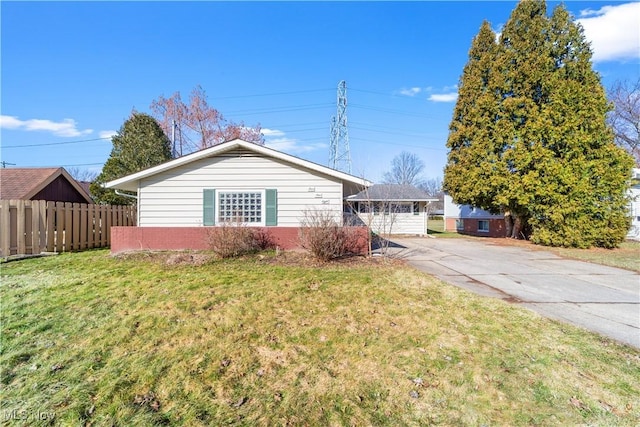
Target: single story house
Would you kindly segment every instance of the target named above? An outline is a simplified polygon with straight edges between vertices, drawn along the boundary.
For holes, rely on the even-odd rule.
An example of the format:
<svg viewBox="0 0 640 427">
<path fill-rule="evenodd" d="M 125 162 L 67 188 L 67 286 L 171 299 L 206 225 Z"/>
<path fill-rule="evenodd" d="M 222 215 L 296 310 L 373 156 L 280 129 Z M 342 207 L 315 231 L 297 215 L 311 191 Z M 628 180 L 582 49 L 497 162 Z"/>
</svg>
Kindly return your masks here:
<svg viewBox="0 0 640 427">
<path fill-rule="evenodd" d="M 454 203 L 452 197 L 445 193 L 444 202 L 444 209 L 445 231 L 457 232 L 463 234 L 492 237 L 506 237 L 506 227 L 503 214 L 491 214 L 490 212 L 468 205 L 461 205 Z"/>
<path fill-rule="evenodd" d="M 93 202 L 88 192 L 62 167 L 55 168 L 0 168 L 0 200 L 40 200 L 92 204 Z"/>
<path fill-rule="evenodd" d="M 333 212 L 337 221 L 342 221 L 345 198 L 371 185 L 367 180 L 256 144 L 238 138 L 167 162 L 106 183 L 105 187 L 137 194 L 137 227 L 113 227 L 111 252 L 146 249 L 158 250 L 169 249 L 207 249 L 207 228 L 232 222 L 239 222 L 248 226 L 263 227 L 278 246 L 285 249 L 298 246 L 298 233 L 305 211 L 320 210 Z"/>
<path fill-rule="evenodd" d="M 634 168 L 632 177 L 634 182 L 629 190 L 630 203 L 629 208 L 631 219 L 631 226 L 627 238 L 636 240 L 640 240 L 640 168 Z"/>
<path fill-rule="evenodd" d="M 346 200 L 351 212 L 357 219 L 358 223 L 369 226 L 373 232 L 383 235 L 403 234 L 426 235 L 429 215 L 428 207 L 431 202 L 438 202 L 437 198 L 430 197 L 426 192 L 412 185 L 394 184 L 375 184 L 352 196 L 348 196 Z"/>
</svg>

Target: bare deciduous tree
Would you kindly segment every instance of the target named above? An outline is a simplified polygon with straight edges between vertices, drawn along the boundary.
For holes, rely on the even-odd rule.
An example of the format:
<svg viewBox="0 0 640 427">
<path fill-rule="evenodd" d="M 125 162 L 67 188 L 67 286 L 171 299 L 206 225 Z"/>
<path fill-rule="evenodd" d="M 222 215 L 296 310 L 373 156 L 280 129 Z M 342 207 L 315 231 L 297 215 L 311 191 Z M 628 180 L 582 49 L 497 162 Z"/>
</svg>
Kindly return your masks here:
<svg viewBox="0 0 640 427">
<path fill-rule="evenodd" d="M 430 196 L 439 200 L 428 204 L 428 210 L 430 214 L 436 210 L 444 210 L 444 193 L 442 185 L 442 180 L 439 176 L 435 178 L 431 178 L 421 181 L 418 187 L 424 191 Z"/>
<path fill-rule="evenodd" d="M 194 151 L 210 147 L 232 139 L 239 138 L 259 144 L 264 144 L 264 138 L 259 124 L 254 127 L 247 127 L 242 123 L 236 123 L 225 119 L 219 111 L 208 104 L 207 96 L 203 88 L 198 85 L 191 92 L 188 103 L 183 102 L 178 91 L 168 98 L 161 96 L 152 102 L 150 107 L 153 114 L 166 134 L 171 138 L 175 132 L 175 137 L 173 151 L 174 156 L 179 156 Z"/>
<path fill-rule="evenodd" d="M 637 165 L 640 165 L 640 78 L 634 83 L 627 81 L 617 81 L 608 93 L 609 100 L 613 103 L 614 109 L 608 114 L 608 122 L 614 131 L 616 143 L 628 151 L 635 159 Z"/>
<path fill-rule="evenodd" d="M 87 170 L 89 169 L 81 169 L 77 167 L 69 167 L 65 169 L 76 181 L 89 182 L 93 182 L 98 175 L 98 172 Z"/>
<path fill-rule="evenodd" d="M 424 162 L 415 154 L 404 151 L 392 159 L 392 167 L 391 171 L 385 173 L 383 177 L 383 182 L 390 184 L 399 184 L 418 185 L 421 181 L 420 175 L 424 168 Z"/>
</svg>

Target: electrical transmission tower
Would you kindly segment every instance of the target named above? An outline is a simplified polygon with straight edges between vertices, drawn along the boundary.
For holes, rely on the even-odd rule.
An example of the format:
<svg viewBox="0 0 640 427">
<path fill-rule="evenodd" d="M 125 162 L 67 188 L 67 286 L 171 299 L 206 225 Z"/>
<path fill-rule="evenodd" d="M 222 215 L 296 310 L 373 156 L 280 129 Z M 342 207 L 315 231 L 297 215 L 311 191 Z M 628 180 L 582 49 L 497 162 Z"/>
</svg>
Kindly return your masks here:
<svg viewBox="0 0 640 427">
<path fill-rule="evenodd" d="M 330 152 L 329 167 L 344 172 L 351 173 L 351 162 L 347 122 L 347 114 L 346 110 L 347 106 L 346 81 L 339 81 L 337 93 L 337 115 L 332 118 L 331 125 Z"/>
</svg>

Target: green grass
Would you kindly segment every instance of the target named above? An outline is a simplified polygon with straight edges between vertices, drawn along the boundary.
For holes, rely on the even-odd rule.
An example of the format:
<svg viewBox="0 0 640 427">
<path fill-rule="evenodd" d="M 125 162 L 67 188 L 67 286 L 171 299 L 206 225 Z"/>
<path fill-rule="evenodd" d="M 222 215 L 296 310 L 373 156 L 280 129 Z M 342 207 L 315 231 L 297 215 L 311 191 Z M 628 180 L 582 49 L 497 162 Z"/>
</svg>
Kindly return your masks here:
<svg viewBox="0 0 640 427">
<path fill-rule="evenodd" d="M 636 241 L 626 241 L 621 244 L 619 248 L 613 249 L 592 248 L 588 249 L 562 248 L 545 248 L 563 257 L 587 261 L 610 266 L 617 267 L 640 272 L 640 242 Z"/>
<path fill-rule="evenodd" d="M 4 425 L 91 425 L 96 426 L 207 425 L 591 425 L 632 426 L 640 423 L 640 351 L 499 301 L 475 296 L 389 260 L 370 260 L 318 266 L 291 253 L 260 255 L 237 260 L 209 261 L 200 254 L 144 254 L 115 258 L 99 250 L 2 264 L 0 288 L 2 305 L 0 416 Z"/>
</svg>

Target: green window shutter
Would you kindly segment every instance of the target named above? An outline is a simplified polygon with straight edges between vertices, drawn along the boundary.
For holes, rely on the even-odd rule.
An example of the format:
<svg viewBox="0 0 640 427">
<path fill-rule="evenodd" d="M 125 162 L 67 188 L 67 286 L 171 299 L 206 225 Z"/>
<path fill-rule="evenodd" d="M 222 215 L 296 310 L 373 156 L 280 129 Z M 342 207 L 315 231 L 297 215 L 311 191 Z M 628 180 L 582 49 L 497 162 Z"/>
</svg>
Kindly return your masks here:
<svg viewBox="0 0 640 427">
<path fill-rule="evenodd" d="M 265 192 L 266 205 L 265 226 L 277 226 L 277 189 L 266 189 Z"/>
<path fill-rule="evenodd" d="M 203 226 L 213 226 L 215 223 L 215 189 L 203 189 Z"/>
</svg>

